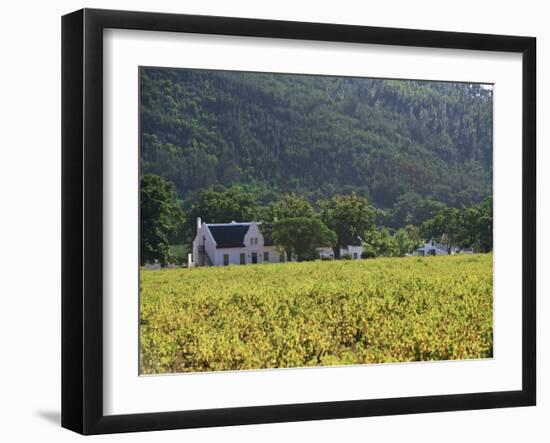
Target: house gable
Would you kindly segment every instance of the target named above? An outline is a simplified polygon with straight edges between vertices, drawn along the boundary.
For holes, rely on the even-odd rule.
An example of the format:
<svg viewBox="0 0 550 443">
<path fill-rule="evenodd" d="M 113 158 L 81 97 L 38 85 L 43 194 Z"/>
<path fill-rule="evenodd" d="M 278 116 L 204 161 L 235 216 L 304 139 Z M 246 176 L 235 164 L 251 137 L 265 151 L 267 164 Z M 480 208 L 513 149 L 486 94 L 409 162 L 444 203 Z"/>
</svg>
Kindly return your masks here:
<svg viewBox="0 0 550 443">
<path fill-rule="evenodd" d="M 244 238 L 244 243 L 247 248 L 252 251 L 256 251 L 264 246 L 263 237 L 256 222 L 251 222 L 250 227 Z"/>
</svg>

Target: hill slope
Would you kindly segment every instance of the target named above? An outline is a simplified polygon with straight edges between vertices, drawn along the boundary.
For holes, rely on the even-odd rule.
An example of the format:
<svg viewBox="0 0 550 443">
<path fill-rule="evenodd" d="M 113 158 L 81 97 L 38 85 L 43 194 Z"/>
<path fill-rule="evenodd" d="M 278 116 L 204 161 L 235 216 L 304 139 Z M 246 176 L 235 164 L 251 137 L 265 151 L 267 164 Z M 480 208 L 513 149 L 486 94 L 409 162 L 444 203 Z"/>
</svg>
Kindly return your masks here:
<svg viewBox="0 0 550 443">
<path fill-rule="evenodd" d="M 492 193 L 492 91 L 470 84 L 335 77 L 148 68 L 141 68 L 140 77 L 141 172 L 160 175 L 174 182 L 183 201 L 188 203 L 196 192 L 212 186 L 242 184 L 256 193 L 264 203 L 284 192 L 295 191 L 307 195 L 311 200 L 352 191 L 368 196 L 380 208 L 393 208 L 407 199 L 427 199 L 453 206 L 468 205 L 479 201 Z"/>
</svg>

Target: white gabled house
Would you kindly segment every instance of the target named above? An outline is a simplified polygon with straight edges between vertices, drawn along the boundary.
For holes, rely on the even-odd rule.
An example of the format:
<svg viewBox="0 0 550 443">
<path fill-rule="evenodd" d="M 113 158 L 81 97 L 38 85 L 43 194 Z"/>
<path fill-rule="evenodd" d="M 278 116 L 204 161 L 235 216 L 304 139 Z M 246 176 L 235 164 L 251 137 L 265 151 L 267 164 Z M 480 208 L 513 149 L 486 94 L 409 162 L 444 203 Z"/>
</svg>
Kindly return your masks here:
<svg viewBox="0 0 550 443">
<path fill-rule="evenodd" d="M 255 222 L 203 223 L 200 216 L 197 220 L 197 233 L 193 243 L 192 266 L 220 266 L 265 263 L 281 263 L 289 260 L 285 252 L 275 246 L 272 240 L 267 236 L 262 234 L 259 228 L 259 223 Z M 358 245 L 350 245 L 340 249 L 340 256 L 347 254 L 353 259 L 360 259 L 363 249 L 359 238 Z M 318 249 L 320 258 L 333 259 L 334 255 L 333 249 L 328 247 Z"/>
<path fill-rule="evenodd" d="M 261 234 L 258 223 L 254 222 L 208 223 L 202 223 L 201 218 L 197 218 L 197 233 L 193 243 L 193 266 L 222 266 L 231 264 L 236 265 L 263 263 L 277 263 L 286 261 L 285 253 L 280 251 L 267 236 Z"/>
</svg>

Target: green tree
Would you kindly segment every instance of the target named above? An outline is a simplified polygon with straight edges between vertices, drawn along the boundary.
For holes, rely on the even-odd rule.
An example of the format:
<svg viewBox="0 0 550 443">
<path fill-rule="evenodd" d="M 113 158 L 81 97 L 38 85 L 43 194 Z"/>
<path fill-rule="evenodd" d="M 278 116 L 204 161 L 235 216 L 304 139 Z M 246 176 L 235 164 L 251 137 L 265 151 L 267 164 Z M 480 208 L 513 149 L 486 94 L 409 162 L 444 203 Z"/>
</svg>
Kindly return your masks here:
<svg viewBox="0 0 550 443">
<path fill-rule="evenodd" d="M 350 195 L 335 195 L 331 200 L 327 201 L 321 202 L 321 216 L 322 220 L 328 228 L 335 232 L 337 236 L 337 241 L 333 248 L 335 258 L 340 258 L 340 249 L 349 245 L 357 244 L 359 237 L 363 239 L 375 228 L 375 209 L 371 206 L 366 198 L 359 196 L 352 192 Z"/>
<path fill-rule="evenodd" d="M 281 199 L 270 204 L 267 210 L 267 219 L 270 221 L 282 220 L 287 218 L 306 217 L 315 217 L 316 215 L 315 210 L 307 199 L 302 196 L 299 196 L 294 193 L 286 195 Z"/>
<path fill-rule="evenodd" d="M 393 236 L 398 251 L 397 255 L 402 256 L 412 253 L 414 249 L 418 247 L 421 243 L 420 233 L 418 228 L 412 225 L 408 225 L 403 228 L 397 230 Z"/>
<path fill-rule="evenodd" d="M 466 234 L 466 230 L 464 224 L 464 220 L 459 209 L 455 208 L 447 208 L 438 212 L 435 217 L 423 223 L 421 227 L 421 233 L 426 238 L 432 238 L 436 239 L 446 246 L 446 248 L 449 254 L 453 245 L 463 245 Z"/>
<path fill-rule="evenodd" d="M 462 246 L 467 247 L 472 247 L 484 252 L 490 252 L 493 248 L 493 216 L 492 197 L 488 197 L 484 201 L 477 205 L 467 208 L 462 211 L 462 222 L 465 231 L 463 237 Z"/>
<path fill-rule="evenodd" d="M 174 185 L 158 175 L 149 174 L 141 177 L 140 182 L 140 265 L 157 261 L 163 265 L 167 264 L 172 258 L 169 247 L 169 237 L 177 233 L 184 221 L 184 214 L 178 202 Z"/>
<path fill-rule="evenodd" d="M 299 261 L 306 260 L 316 256 L 316 248 L 333 246 L 336 241 L 336 234 L 328 228 L 318 218 L 296 217 L 294 218 L 286 218 L 273 223 L 271 233 L 274 243 L 285 251 L 290 258 L 293 252 Z"/>
<path fill-rule="evenodd" d="M 492 251 L 493 247 L 493 198 L 490 196 L 477 206 L 479 213 L 477 228 L 478 226 L 478 240 L 480 247 L 480 249 L 484 252 Z"/>
<path fill-rule="evenodd" d="M 391 234 L 387 228 L 380 229 L 374 229 L 369 232 L 366 237 L 364 246 L 365 250 L 373 252 L 375 256 L 387 256 L 385 257 L 400 256 L 400 251 L 399 246 L 397 241 Z"/>
</svg>

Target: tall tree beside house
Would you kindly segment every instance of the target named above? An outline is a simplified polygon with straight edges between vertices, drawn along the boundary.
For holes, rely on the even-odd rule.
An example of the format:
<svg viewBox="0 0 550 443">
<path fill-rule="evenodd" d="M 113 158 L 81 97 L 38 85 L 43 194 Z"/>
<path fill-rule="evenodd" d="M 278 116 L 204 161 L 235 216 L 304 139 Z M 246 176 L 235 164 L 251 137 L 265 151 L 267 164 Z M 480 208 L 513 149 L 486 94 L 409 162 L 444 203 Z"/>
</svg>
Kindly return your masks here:
<svg viewBox="0 0 550 443">
<path fill-rule="evenodd" d="M 400 256 L 400 248 L 396 236 L 392 236 L 388 229 L 388 228 L 372 229 L 366 236 L 364 246 L 365 250 L 372 252 L 376 256 L 382 256 L 387 257 Z"/>
<path fill-rule="evenodd" d="M 489 196 L 482 201 L 481 203 L 477 205 L 478 211 L 477 223 L 478 229 L 478 238 L 480 249 L 484 252 L 488 252 L 493 250 L 493 197 Z"/>
<path fill-rule="evenodd" d="M 295 254 L 298 261 L 312 259 L 316 257 L 316 249 L 322 247 L 331 246 L 336 243 L 336 233 L 327 228 L 317 217 L 297 217 L 293 218 L 287 218 L 276 221 L 272 224 L 271 235 L 275 244 L 285 250 L 288 258 Z"/>
<path fill-rule="evenodd" d="M 450 252 L 452 246 L 458 246 L 467 248 L 472 247 L 483 252 L 490 252 L 493 248 L 493 212 L 492 197 L 488 197 L 480 203 L 469 207 L 459 209 L 455 208 L 446 208 L 440 211 L 432 218 L 423 223 L 420 230 L 422 235 L 426 238 L 434 238 L 446 245 L 448 251 Z"/>
<path fill-rule="evenodd" d="M 404 256 L 413 252 L 415 248 L 421 245 L 422 241 L 419 230 L 416 226 L 412 225 L 408 225 L 403 228 L 398 229 L 395 233 L 393 237 L 397 246 L 399 256 Z"/>
<path fill-rule="evenodd" d="M 446 208 L 438 212 L 438 213 L 432 218 L 423 223 L 421 227 L 421 233 L 426 238 L 431 238 L 439 240 L 446 248 L 449 254 L 453 245 L 454 246 L 464 244 L 466 233 L 464 224 L 464 220 L 459 209 L 455 208 Z"/>
<path fill-rule="evenodd" d="M 291 218 L 304 217 L 306 218 L 319 217 L 312 205 L 305 197 L 297 195 L 296 193 L 285 194 L 280 200 L 273 201 L 266 207 L 262 208 L 260 218 L 263 222 L 260 226 L 261 231 L 264 236 L 272 237 L 273 225 L 274 221 L 280 221 Z"/>
<path fill-rule="evenodd" d="M 359 196 L 354 193 L 347 195 L 336 195 L 327 201 L 321 202 L 321 218 L 325 225 L 336 233 L 337 239 L 333 249 L 335 258 L 340 258 L 340 249 L 358 243 L 358 237 L 364 238 L 367 237 L 369 233 L 375 229 L 375 210 L 369 203 L 367 198 Z"/>
<path fill-rule="evenodd" d="M 184 215 L 178 201 L 174 185 L 163 178 L 152 174 L 148 174 L 141 177 L 140 182 L 140 259 L 141 265 L 157 261 L 164 266 L 172 259 L 169 247 L 169 237 L 175 235 L 184 222 Z"/>
<path fill-rule="evenodd" d="M 462 210 L 461 213 L 462 223 L 464 227 L 464 236 L 463 240 L 464 246 L 473 247 L 483 252 L 490 252 L 493 248 L 493 208 L 492 197 L 488 197 L 479 204 Z"/>
</svg>

